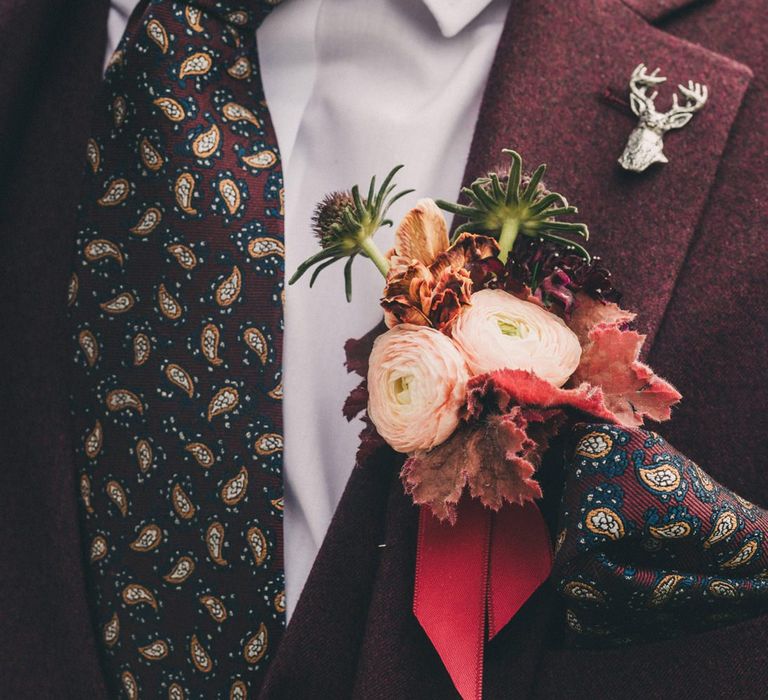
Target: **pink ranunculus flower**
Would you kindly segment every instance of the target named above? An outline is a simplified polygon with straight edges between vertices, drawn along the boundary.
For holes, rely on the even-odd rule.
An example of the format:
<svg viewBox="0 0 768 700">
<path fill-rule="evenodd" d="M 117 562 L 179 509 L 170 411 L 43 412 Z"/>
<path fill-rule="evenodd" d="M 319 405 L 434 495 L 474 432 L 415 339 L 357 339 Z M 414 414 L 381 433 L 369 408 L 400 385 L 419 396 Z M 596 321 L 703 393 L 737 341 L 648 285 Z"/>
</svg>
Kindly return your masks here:
<svg viewBox="0 0 768 700">
<path fill-rule="evenodd" d="M 431 327 L 400 324 L 378 337 L 375 342 L 369 359 L 368 382 L 369 399 L 368 414 L 382 438 L 395 450 L 404 453 L 430 449 L 446 440 L 458 426 L 459 410 L 464 403 L 469 375 L 462 355 L 447 336 Z"/>
<path fill-rule="evenodd" d="M 502 290 L 485 289 L 472 295 L 469 306 L 463 309 L 452 330 L 453 339 L 463 354 L 471 372 L 475 375 L 487 373 L 502 369 L 514 369 L 527 370 L 558 387 L 566 383 L 579 364 L 581 348 L 578 338 L 559 317 L 534 303 L 520 299 Z"/>
</svg>

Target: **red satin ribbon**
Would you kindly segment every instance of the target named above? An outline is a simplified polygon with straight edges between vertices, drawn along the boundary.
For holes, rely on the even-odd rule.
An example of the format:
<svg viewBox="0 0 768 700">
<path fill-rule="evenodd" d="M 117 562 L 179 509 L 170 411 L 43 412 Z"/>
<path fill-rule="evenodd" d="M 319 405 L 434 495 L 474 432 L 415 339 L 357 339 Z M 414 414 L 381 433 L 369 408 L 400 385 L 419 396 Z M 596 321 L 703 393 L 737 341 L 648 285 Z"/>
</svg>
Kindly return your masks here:
<svg viewBox="0 0 768 700">
<path fill-rule="evenodd" d="M 417 549 L 414 597 L 414 613 L 437 651 L 463 700 L 481 700 L 484 645 L 501 630 L 549 575 L 552 565 L 552 549 L 548 530 L 537 506 L 531 501 L 522 506 L 506 504 L 498 513 L 487 509 L 476 499 L 465 497 L 459 502 L 456 526 L 440 522 L 426 506 L 421 508 Z"/>
</svg>

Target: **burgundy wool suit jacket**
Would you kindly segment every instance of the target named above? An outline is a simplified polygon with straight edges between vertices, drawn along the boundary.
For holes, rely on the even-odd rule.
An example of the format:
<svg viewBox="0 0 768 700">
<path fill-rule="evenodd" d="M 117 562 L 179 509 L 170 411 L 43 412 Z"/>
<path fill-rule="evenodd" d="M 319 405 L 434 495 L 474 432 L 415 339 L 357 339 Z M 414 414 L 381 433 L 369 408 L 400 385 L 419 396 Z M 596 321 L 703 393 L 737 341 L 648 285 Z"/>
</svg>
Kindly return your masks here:
<svg viewBox="0 0 768 700">
<path fill-rule="evenodd" d="M 639 313 L 650 363 L 681 390 L 684 400 L 662 433 L 717 480 L 763 507 L 768 506 L 768 355 L 768 233 L 768 8 L 762 0 L 514 0 L 488 83 L 466 171 L 467 182 L 496 165 L 503 147 L 518 149 L 528 165 L 550 164 L 549 186 L 568 194 L 593 232 L 593 248 L 613 270 L 615 285 L 624 291 L 623 305 Z M 67 405 L 65 295 L 81 169 L 93 100 L 101 74 L 108 0 L 0 0 L 0 311 L 2 378 L 0 382 L 0 698 L 107 698 L 85 590 Z M 458 697 L 437 655 L 411 612 L 417 514 L 398 481 L 399 460 L 390 452 L 355 470 L 262 691 L 261 698 L 449 699 Z M 692 636 L 611 650 L 573 650 L 561 645 L 564 609 L 546 583 L 487 648 L 484 685 L 486 698 L 763 697 L 768 683 L 768 616 Z M 674 84 L 692 79 L 710 86 L 710 101 L 686 128 L 666 135 L 668 162 L 639 175 L 623 172 L 615 162 L 636 122 L 626 103 L 627 77 L 640 61 L 670 77 L 658 104 L 670 99 Z M 543 470 L 544 515 L 552 519 L 561 492 L 562 463 Z"/>
</svg>

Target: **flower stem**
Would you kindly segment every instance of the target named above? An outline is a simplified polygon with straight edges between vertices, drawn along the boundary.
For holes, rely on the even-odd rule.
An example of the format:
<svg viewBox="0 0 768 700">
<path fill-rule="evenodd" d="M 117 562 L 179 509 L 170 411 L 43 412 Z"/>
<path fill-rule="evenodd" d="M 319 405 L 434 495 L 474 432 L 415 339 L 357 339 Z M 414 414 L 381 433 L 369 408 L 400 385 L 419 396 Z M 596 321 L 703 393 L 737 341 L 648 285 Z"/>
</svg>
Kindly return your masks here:
<svg viewBox="0 0 768 700">
<path fill-rule="evenodd" d="M 365 238 L 360 242 L 359 247 L 373 262 L 386 280 L 390 267 L 389 263 L 383 255 L 370 236 Z"/>
<path fill-rule="evenodd" d="M 520 221 L 518 218 L 507 218 L 503 224 L 499 239 L 500 252 L 498 258 L 505 265 L 509 254 L 513 247 L 519 231 Z"/>
</svg>

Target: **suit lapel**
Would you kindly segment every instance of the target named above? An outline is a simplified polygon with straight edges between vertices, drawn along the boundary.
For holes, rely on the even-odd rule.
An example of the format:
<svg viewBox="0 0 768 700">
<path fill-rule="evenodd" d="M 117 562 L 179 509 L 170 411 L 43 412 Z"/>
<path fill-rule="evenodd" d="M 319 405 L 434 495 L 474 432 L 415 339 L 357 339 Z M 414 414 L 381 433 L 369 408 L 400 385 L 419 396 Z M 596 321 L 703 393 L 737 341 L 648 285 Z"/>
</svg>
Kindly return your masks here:
<svg viewBox="0 0 768 700">
<path fill-rule="evenodd" d="M 752 74 L 746 66 L 658 30 L 618 0 L 514 0 L 484 97 L 465 176 L 467 183 L 499 162 L 501 149 L 510 146 L 521 153 L 529 169 L 544 161 L 550 166 L 546 182 L 580 208 L 579 219 L 588 223 L 593 235 L 589 250 L 601 256 L 613 273 L 615 286 L 624 292 L 624 304 L 639 312 L 641 328 L 649 334 L 649 346 L 662 318 L 712 184 L 730 129 Z M 628 77 L 640 61 L 669 77 L 656 101 L 659 109 L 666 109 L 676 85 L 692 79 L 709 86 L 710 100 L 685 128 L 666 134 L 664 150 L 670 161 L 639 174 L 624 172 L 616 162 L 637 119 L 620 101 L 626 99 Z"/>
</svg>

